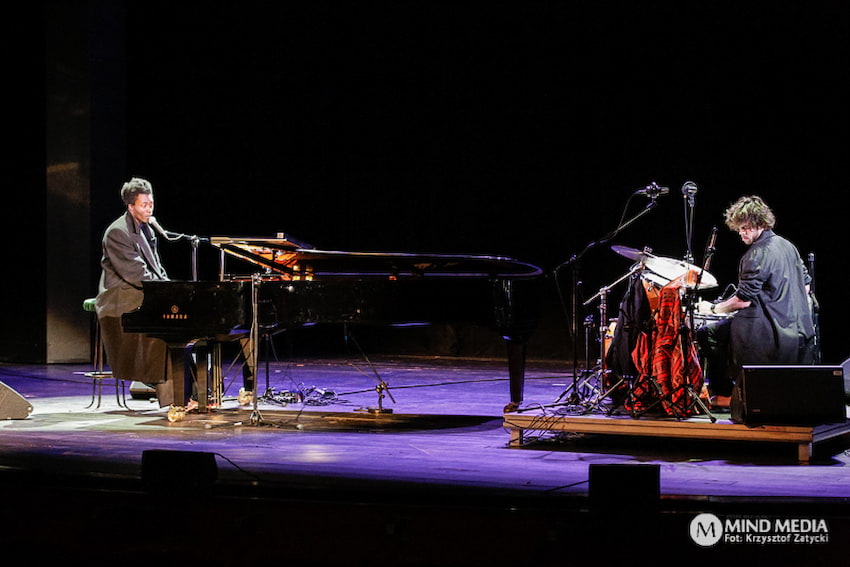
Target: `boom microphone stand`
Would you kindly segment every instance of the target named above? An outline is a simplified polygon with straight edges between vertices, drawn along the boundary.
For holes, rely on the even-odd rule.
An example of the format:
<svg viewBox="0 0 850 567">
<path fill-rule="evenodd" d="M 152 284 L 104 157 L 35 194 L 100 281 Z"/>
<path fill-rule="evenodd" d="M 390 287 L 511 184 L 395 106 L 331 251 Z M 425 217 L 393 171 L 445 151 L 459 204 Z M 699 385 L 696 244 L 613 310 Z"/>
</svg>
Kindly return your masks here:
<svg viewBox="0 0 850 567">
<path fill-rule="evenodd" d="M 578 331 L 577 310 L 579 281 L 578 276 L 581 260 L 584 255 L 596 246 L 607 243 L 623 230 L 654 209 L 657 205 L 657 197 L 669 193 L 669 187 L 660 187 L 653 181 L 651 184 L 634 192 L 629 198 L 626 207 L 634 196 L 642 194 L 651 200 L 645 207 L 629 220 L 624 221 L 625 211 L 619 225 L 612 231 L 601 239 L 589 242 L 579 254 L 575 255 L 555 268 L 554 275 L 557 284 L 559 271 L 568 266 L 572 269 L 570 329 L 573 342 L 573 370 L 572 383 L 558 398 L 559 402 L 571 388 L 572 391 L 566 403 L 575 404 L 580 402 L 578 394 L 579 383 L 578 370 Z"/>
<path fill-rule="evenodd" d="M 155 217 L 151 216 L 148 223 L 155 228 L 165 239 L 172 242 L 184 239 L 190 241 L 192 249 L 191 256 L 192 281 L 198 281 L 198 250 L 200 242 L 208 242 L 209 239 L 197 236 L 171 232 L 164 229 L 160 226 Z"/>
<path fill-rule="evenodd" d="M 683 364 L 683 387 L 689 396 L 709 418 L 712 423 L 716 422 L 716 418 L 687 380 L 688 374 L 688 355 L 694 339 L 694 315 L 696 298 L 704 273 L 708 268 L 715 250 L 717 228 L 714 226 L 704 253 L 703 263 L 694 283 L 689 289 L 687 285 L 687 274 L 685 278 L 686 287 L 685 298 L 686 317 L 680 328 L 679 335 Z M 686 180 L 681 189 L 684 199 L 686 226 L 685 231 L 686 237 L 687 254 L 686 262 L 693 263 L 692 243 L 694 224 L 695 198 L 698 188 L 694 182 Z M 672 399 L 670 405 L 674 405 Z"/>
</svg>

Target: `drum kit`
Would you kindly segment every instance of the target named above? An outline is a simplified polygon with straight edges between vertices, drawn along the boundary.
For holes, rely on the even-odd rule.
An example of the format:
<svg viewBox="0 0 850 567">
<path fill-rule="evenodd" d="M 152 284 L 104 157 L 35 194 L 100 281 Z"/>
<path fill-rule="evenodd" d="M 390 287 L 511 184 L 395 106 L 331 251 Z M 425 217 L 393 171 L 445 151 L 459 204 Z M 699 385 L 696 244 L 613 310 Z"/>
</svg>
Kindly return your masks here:
<svg viewBox="0 0 850 567">
<path fill-rule="evenodd" d="M 613 244 L 610 249 L 617 254 L 634 262 L 628 272 L 610 284 L 602 287 L 596 294 L 582 304 L 586 307 L 597 301 L 599 314 L 598 340 L 600 347 L 600 355 L 595 368 L 585 372 L 583 378 L 566 389 L 556 401 L 557 405 L 574 388 L 571 398 L 581 411 L 601 410 L 616 397 L 614 393 L 628 388 L 628 378 L 612 376 L 605 359 L 617 332 L 617 319 L 608 317 L 608 298 L 611 290 L 624 281 L 639 277 L 650 309 L 654 312 L 658 307 L 661 290 L 669 286 L 678 288 L 682 297 L 700 290 L 716 288 L 719 281 L 703 266 L 698 266 L 683 260 L 655 255 L 649 248 L 639 249 Z M 715 319 L 725 318 L 721 315 L 709 316 L 695 313 L 691 308 L 688 316 L 684 318 L 693 331 Z M 695 394 L 693 402 L 698 405 L 714 420 L 707 408 Z M 687 336 L 689 342 L 693 334 L 689 332 Z M 585 352 L 586 358 L 589 361 L 589 353 Z M 586 329 L 592 327 L 591 323 L 586 325 Z M 591 342 L 586 338 L 585 345 Z M 683 300 L 681 305 L 688 303 Z"/>
<path fill-rule="evenodd" d="M 688 290 L 703 290 L 717 288 L 718 284 L 717 278 L 707 271 L 707 266 L 700 267 L 685 261 L 672 258 L 662 257 L 653 255 L 649 249 L 639 250 L 632 248 L 618 245 L 614 245 L 610 248 L 618 254 L 636 262 L 628 276 L 638 271 L 643 281 L 652 306 L 659 289 L 670 284 L 680 283 L 682 288 Z M 726 319 L 731 316 L 731 313 L 721 314 L 693 313 L 694 331 L 711 322 Z M 592 300 L 600 296 L 597 294 Z"/>
<path fill-rule="evenodd" d="M 686 260 L 655 255 L 649 247 L 642 250 L 618 245 L 610 246 L 615 253 L 634 262 L 628 272 L 583 303 L 586 307 L 598 300 L 599 318 L 597 331 L 592 330 L 595 324 L 592 314 L 584 319 L 586 367 L 582 371 L 578 353 L 579 343 L 579 264 L 586 253 L 602 244 L 608 244 L 622 231 L 657 207 L 657 198 L 671 191 L 654 182 L 632 193 L 615 228 L 600 239 L 592 240 L 578 253 L 556 267 L 554 271 L 556 285 L 560 287 L 559 273 L 569 267 L 572 272 L 570 318 L 573 353 L 573 381 L 550 406 L 567 406 L 566 411 L 585 413 L 602 410 L 610 413 L 623 407 L 637 417 L 660 403 L 668 416 L 672 410 L 678 419 L 701 410 L 715 421 L 704 402 L 704 384 L 693 333 L 710 320 L 695 312 L 697 292 L 717 287 L 718 281 L 708 270 L 717 234 L 717 227 L 713 228 L 705 249 L 703 266 L 692 265 L 696 184 L 687 180 L 681 187 L 685 212 Z M 608 319 L 608 296 L 614 287 L 627 279 L 631 282 L 620 306 L 619 318 Z M 639 195 L 650 199 L 646 206 L 629 216 L 631 199 Z M 595 367 L 591 369 L 589 347 L 592 338 L 599 341 L 599 358 Z M 616 364 L 607 363 L 609 348 L 613 349 L 610 357 Z M 642 407 L 639 415 L 633 408 Z M 617 328 L 620 320 L 625 322 Z"/>
</svg>

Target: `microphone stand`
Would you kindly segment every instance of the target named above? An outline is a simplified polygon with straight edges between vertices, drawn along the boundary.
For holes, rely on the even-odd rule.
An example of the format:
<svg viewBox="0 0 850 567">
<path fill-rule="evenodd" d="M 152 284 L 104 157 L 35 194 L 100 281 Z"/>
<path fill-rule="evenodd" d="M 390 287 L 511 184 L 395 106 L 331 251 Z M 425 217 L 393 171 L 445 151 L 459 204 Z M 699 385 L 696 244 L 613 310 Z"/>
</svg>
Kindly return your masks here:
<svg viewBox="0 0 850 567">
<path fill-rule="evenodd" d="M 807 267 L 811 281 L 809 285 L 809 294 L 810 306 L 812 314 L 814 330 L 812 350 L 813 364 L 820 364 L 822 361 L 821 342 L 819 318 L 819 305 L 815 293 L 815 254 L 811 251 L 807 257 Z"/>
<path fill-rule="evenodd" d="M 694 340 L 694 317 L 696 295 L 700 287 L 703 276 L 709 265 L 714 252 L 714 244 L 716 240 L 717 228 L 713 226 L 711 235 L 705 251 L 703 264 L 691 288 L 687 286 L 687 275 L 685 275 L 685 300 L 686 318 L 680 328 L 680 346 L 682 350 L 683 370 L 683 383 L 682 387 L 692 399 L 709 418 L 712 423 L 716 422 L 716 418 L 688 381 L 689 371 L 688 353 Z M 696 186 L 690 182 L 686 182 L 682 188 L 685 210 L 686 254 L 686 262 L 693 264 L 693 255 L 692 244 L 693 236 Z"/>
<path fill-rule="evenodd" d="M 259 360 L 260 335 L 259 326 L 259 301 L 260 287 L 262 284 L 262 275 L 253 273 L 251 281 L 251 304 L 252 314 L 250 334 L 250 339 L 251 349 L 250 353 L 251 359 L 251 365 L 254 369 L 258 368 Z M 249 420 L 251 425 L 258 426 L 263 424 L 263 418 L 258 406 L 259 398 L 256 394 L 258 383 L 258 378 L 256 370 L 255 370 L 254 385 L 253 408 Z"/>
<path fill-rule="evenodd" d="M 685 224 L 686 251 L 685 256 L 685 262 L 692 265 L 694 261 L 693 248 L 694 219 L 695 213 L 695 195 L 697 191 L 696 184 L 690 181 L 686 181 L 682 187 Z M 698 275 L 697 280 L 692 289 L 686 293 L 686 301 L 685 305 L 686 313 L 686 318 L 690 325 L 690 329 L 694 329 L 694 319 L 695 297 L 700 282 L 703 274 L 707 267 L 710 260 L 708 254 L 708 249 L 706 251 L 703 268 Z M 710 247 L 713 247 L 714 240 L 717 231 L 716 226 L 713 231 Z M 686 275 L 685 282 L 688 280 Z"/>
<path fill-rule="evenodd" d="M 579 283 L 578 274 L 581 258 L 594 247 L 607 243 L 623 230 L 647 214 L 657 206 L 657 197 L 664 192 L 653 182 L 651 185 L 632 194 L 629 199 L 638 194 L 644 194 L 650 198 L 650 202 L 632 218 L 624 222 L 603 238 L 589 243 L 585 247 L 579 254 L 571 256 L 569 260 L 562 263 L 554 269 L 554 276 L 557 282 L 559 271 L 567 266 L 571 268 L 572 273 L 570 330 L 573 338 L 573 370 L 572 383 L 556 400 L 560 401 L 571 388 L 572 391 L 567 404 L 576 404 L 580 402 L 578 394 L 578 344 L 577 300 Z M 585 359 L 585 364 L 589 363 Z"/>
<path fill-rule="evenodd" d="M 190 259 L 191 263 L 192 281 L 198 281 L 198 250 L 200 242 L 209 242 L 209 239 L 197 236 L 171 232 L 163 229 L 156 221 L 151 223 L 160 233 L 165 239 L 171 242 L 175 242 L 181 240 L 189 240 L 191 245 L 191 255 Z"/>
</svg>

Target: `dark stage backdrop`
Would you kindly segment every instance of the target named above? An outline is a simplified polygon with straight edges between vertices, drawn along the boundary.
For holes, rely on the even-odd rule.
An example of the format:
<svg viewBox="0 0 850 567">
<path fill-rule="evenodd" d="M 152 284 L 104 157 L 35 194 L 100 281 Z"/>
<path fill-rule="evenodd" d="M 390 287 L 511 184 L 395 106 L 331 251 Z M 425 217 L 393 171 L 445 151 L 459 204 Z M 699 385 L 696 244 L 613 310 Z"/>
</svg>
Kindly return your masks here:
<svg viewBox="0 0 850 567">
<path fill-rule="evenodd" d="M 742 194 L 762 194 L 778 215 L 777 231 L 797 243 L 803 254 L 814 253 L 827 357 L 838 362 L 850 354 L 846 338 L 846 214 L 842 199 L 848 152 L 848 8 L 845 2 L 701 3 L 661 2 L 551 2 L 320 1 L 299 3 L 261 2 L 128 2 L 126 12 L 127 169 L 94 187 L 94 218 L 103 227 L 120 209 L 116 194 L 125 176 L 144 175 L 155 184 L 158 220 L 170 230 L 201 235 L 272 235 L 283 231 L 325 249 L 509 254 L 551 270 L 647 206 L 646 197 L 629 198 L 635 190 L 654 181 L 671 189 L 655 209 L 610 241 L 679 259 L 687 253 L 683 181 L 697 182 L 693 252 L 699 263 L 712 226 L 721 228 L 711 269 L 723 285 L 733 282 L 743 246 L 722 224 L 722 209 Z M 581 257 L 582 300 L 627 271 L 631 262 L 598 245 Z M 172 244 L 164 251 L 173 276 L 189 277 L 189 246 Z M 215 278 L 215 252 L 202 248 L 202 277 Z"/>
</svg>

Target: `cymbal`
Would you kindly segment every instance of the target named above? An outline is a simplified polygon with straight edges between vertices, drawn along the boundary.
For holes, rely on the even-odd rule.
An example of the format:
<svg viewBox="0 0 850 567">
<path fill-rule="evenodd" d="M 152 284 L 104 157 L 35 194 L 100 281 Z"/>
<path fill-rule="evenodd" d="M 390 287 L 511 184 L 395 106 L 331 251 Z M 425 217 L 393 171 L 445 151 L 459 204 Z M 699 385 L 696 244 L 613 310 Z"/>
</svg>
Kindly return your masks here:
<svg viewBox="0 0 850 567">
<path fill-rule="evenodd" d="M 636 262 L 644 262 L 642 277 L 662 287 L 674 280 L 690 272 L 697 274 L 701 272 L 702 268 L 681 260 L 656 256 L 649 252 L 621 245 L 612 245 L 611 249 L 618 254 Z M 718 283 L 715 277 L 707 271 L 703 271 L 700 283 L 699 289 L 705 289 L 717 287 Z M 692 287 L 693 283 L 686 281 L 685 286 Z"/>
<path fill-rule="evenodd" d="M 652 257 L 653 255 L 647 252 L 640 250 L 620 245 L 612 245 L 611 248 L 614 252 L 618 254 L 634 261 L 639 261 L 646 257 Z"/>
<path fill-rule="evenodd" d="M 707 271 L 702 271 L 702 268 L 681 260 L 671 258 L 650 256 L 646 259 L 645 268 L 653 273 L 669 282 L 682 276 L 691 271 L 697 274 L 702 273 L 699 289 L 704 289 L 717 287 L 718 283 L 715 277 Z"/>
</svg>

